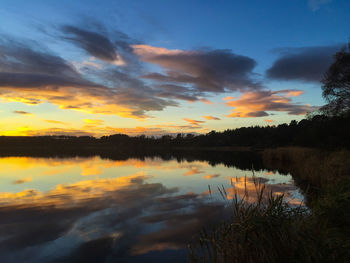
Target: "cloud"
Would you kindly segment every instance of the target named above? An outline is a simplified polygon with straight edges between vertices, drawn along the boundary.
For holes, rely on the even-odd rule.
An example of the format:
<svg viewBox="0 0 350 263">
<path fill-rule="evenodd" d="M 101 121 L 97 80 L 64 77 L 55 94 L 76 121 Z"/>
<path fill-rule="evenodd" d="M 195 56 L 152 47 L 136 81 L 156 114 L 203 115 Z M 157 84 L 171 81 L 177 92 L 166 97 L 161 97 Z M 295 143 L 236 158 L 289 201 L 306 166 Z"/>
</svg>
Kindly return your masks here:
<svg viewBox="0 0 350 263">
<path fill-rule="evenodd" d="M 206 104 L 211 105 L 213 104 L 213 102 L 209 100 L 204 98 L 200 98 L 200 102 L 201 101 Z"/>
<path fill-rule="evenodd" d="M 303 93 L 296 90 L 287 90 L 273 91 L 263 90 L 265 91 L 248 92 L 243 94 L 240 98 L 226 102 L 226 105 L 233 107 L 232 113 L 227 116 L 232 117 L 260 117 L 269 116 L 268 110 L 269 111 L 287 112 L 290 115 L 303 115 L 318 108 L 308 105 L 304 105 L 297 103 L 292 102 L 291 96 L 298 96 Z"/>
<path fill-rule="evenodd" d="M 222 93 L 240 91 L 242 94 L 264 92 L 262 85 L 257 79 L 253 71 L 256 65 L 256 61 L 249 57 L 236 54 L 229 50 L 212 50 L 208 49 L 190 50 L 174 50 L 142 44 L 132 39 L 122 32 L 108 33 L 102 26 L 81 28 L 76 26 L 67 25 L 60 28 L 62 36 L 59 40 L 67 41 L 81 49 L 90 56 L 79 62 L 70 62 L 57 55 L 41 46 L 35 47 L 36 43 L 32 42 L 28 45 L 4 37 L 0 43 L 0 99 L 4 102 L 19 102 L 32 105 L 44 103 L 50 103 L 64 110 L 73 110 L 91 114 L 117 115 L 123 117 L 140 119 L 150 117 L 150 111 L 161 111 L 170 106 L 177 107 L 181 105 L 179 101 L 211 103 L 210 96 Z M 247 116 L 267 116 L 265 110 L 247 112 Z M 150 73 L 147 63 L 151 63 L 160 67 L 160 71 Z M 189 129 L 200 129 L 200 121 L 192 122 L 187 121 L 192 125 L 187 125 Z M 236 101 L 232 96 L 226 96 L 228 102 Z M 292 97 L 298 94 L 284 93 L 285 97 Z M 65 133 L 70 133 L 75 131 L 67 129 Z M 218 117 L 205 116 L 213 120 Z M 87 125 L 96 127 L 97 123 Z M 51 129 L 52 134 L 59 131 Z"/>
<path fill-rule="evenodd" d="M 220 176 L 220 174 L 207 174 L 209 175 L 205 175 L 204 178 L 207 179 L 212 179 L 216 178 Z"/>
<path fill-rule="evenodd" d="M 332 0 L 308 0 L 308 3 L 309 7 L 313 10 L 311 11 L 315 11 L 319 9 L 321 5 L 322 5 L 332 2 Z"/>
<path fill-rule="evenodd" d="M 59 185 L 55 188 L 44 193 L 34 190 L 28 190 L 17 193 L 0 193 L 0 229 L 2 238 L 0 242 L 0 261 L 5 262 L 20 262 L 24 260 L 36 262 L 74 262 L 78 259 L 85 263 L 94 256 L 99 255 L 102 248 L 103 256 L 113 261 L 127 261 L 131 255 L 124 252 L 129 250 L 134 258 L 152 251 L 163 251 L 171 249 L 185 249 L 192 236 L 206 225 L 214 224 L 218 218 L 222 219 L 225 214 L 224 205 L 213 201 L 209 203 L 202 197 L 194 193 L 178 194 L 178 188 L 169 188 L 159 183 L 147 183 L 145 176 L 134 175 L 115 178 L 86 180 L 71 184 Z M 108 247 L 102 244 L 103 240 L 108 241 Z M 15 224 L 16 228 L 8 227 Z M 160 227 L 154 228 L 155 223 Z M 56 253 L 51 253 L 54 248 Z M 66 245 L 69 240 L 69 246 Z"/>
<path fill-rule="evenodd" d="M 167 98 L 183 100 L 190 102 L 193 102 L 201 100 L 198 96 L 202 95 L 195 92 L 194 93 L 192 89 L 180 85 L 168 84 L 162 84 L 156 86 L 159 88 L 156 95 L 160 97 Z M 149 76 L 153 76 L 158 75 L 155 73 L 151 73 L 147 78 L 151 78 Z"/>
<path fill-rule="evenodd" d="M 30 177 L 26 177 L 28 178 L 25 178 L 13 181 L 13 184 L 22 184 L 27 182 L 31 182 L 32 180 L 32 178 Z"/>
<path fill-rule="evenodd" d="M 212 116 L 204 116 L 202 117 L 208 120 L 222 120 L 220 118 Z"/>
<path fill-rule="evenodd" d="M 198 174 L 204 173 L 204 171 L 200 169 L 202 168 L 198 166 L 193 166 L 189 167 L 189 169 L 185 174 L 184 172 L 184 176 L 188 176 Z"/>
<path fill-rule="evenodd" d="M 182 119 L 189 123 L 195 126 L 197 126 L 203 123 L 205 123 L 205 121 L 201 121 L 187 118 Z"/>
<path fill-rule="evenodd" d="M 25 73 L 45 75 L 54 75 L 58 77 L 60 75 L 64 75 L 65 77 L 78 78 L 79 76 L 74 67 L 58 56 L 51 54 L 38 44 L 39 46 L 35 49 L 28 46 L 12 39 L 2 36 L 0 43 L 0 57 L 1 61 L 0 66 L 0 72 L 17 73 Z"/>
<path fill-rule="evenodd" d="M 333 61 L 333 56 L 340 48 L 339 44 L 338 46 L 321 46 L 297 48 L 292 48 L 282 49 L 278 50 L 280 56 L 273 64 L 271 68 L 267 70 L 267 75 L 270 79 L 283 80 L 291 80 L 309 82 L 320 82 L 323 76 L 326 72 Z"/>
<path fill-rule="evenodd" d="M 5 102 L 19 102 L 34 105 L 46 102 L 57 105 L 62 109 L 75 110 L 95 114 L 111 114 L 131 118 L 146 118 L 146 111 L 159 111 L 168 106 L 178 106 L 175 101 L 158 97 L 156 95 L 159 91 L 155 90 L 129 74 L 117 71 L 116 69 L 107 71 L 94 71 L 82 72 L 85 74 L 80 74 L 71 64 L 59 57 L 24 45 L 17 42 L 3 40 L 0 44 L 0 98 Z M 89 81 L 85 75 L 93 78 L 95 82 Z"/>
<path fill-rule="evenodd" d="M 233 100 L 236 98 L 232 96 L 227 96 L 222 99 L 225 101 Z"/>
<path fill-rule="evenodd" d="M 103 120 L 93 119 L 84 119 L 84 122 L 89 125 L 95 126 L 99 126 L 104 124 L 104 121 Z"/>
<path fill-rule="evenodd" d="M 124 65 L 125 63 L 121 57 L 118 53 L 115 46 L 109 39 L 109 38 L 100 33 L 95 32 L 79 28 L 74 26 L 67 25 L 62 27 L 62 30 L 65 34 L 65 39 L 69 40 L 83 49 L 89 54 L 104 61 L 118 65 Z"/>
<path fill-rule="evenodd" d="M 61 121 L 53 120 L 45 120 L 45 122 L 55 124 L 65 125 L 69 125 L 69 123 Z"/>
<path fill-rule="evenodd" d="M 54 136 L 64 135 L 69 136 L 94 136 L 98 134 L 93 131 L 87 131 L 82 129 L 64 128 L 52 127 L 40 129 L 38 129 L 27 127 L 20 127 L 22 128 L 18 128 L 22 131 L 17 135 L 22 136 L 47 136 L 45 135 Z"/>
<path fill-rule="evenodd" d="M 143 61 L 158 65 L 164 69 L 165 73 L 153 73 L 144 75 L 143 77 L 149 79 L 162 82 L 174 83 L 184 85 L 191 85 L 192 90 L 198 92 L 212 92 L 216 93 L 230 91 L 234 91 L 255 90 L 260 88 L 260 84 L 253 79 L 253 70 L 257 63 L 251 58 L 233 53 L 229 50 L 193 50 L 189 51 L 181 50 L 171 50 L 164 48 L 147 45 L 132 45 L 135 54 L 139 56 Z"/>
<path fill-rule="evenodd" d="M 263 184 L 265 185 L 265 190 L 263 193 L 263 198 L 268 198 L 268 196 L 271 192 L 275 195 L 279 195 L 283 193 L 287 201 L 293 201 L 292 196 L 292 192 L 296 190 L 296 186 L 289 184 L 268 184 L 268 179 L 260 177 L 239 177 L 241 178 L 232 179 L 231 182 L 233 185 L 233 187 L 226 189 L 227 193 L 227 199 L 233 199 L 237 195 L 242 198 L 245 197 L 245 201 L 252 203 L 257 201 L 258 197 L 258 193 L 257 189 L 260 189 Z M 301 200 L 298 199 L 299 205 Z"/>
<path fill-rule="evenodd" d="M 265 119 L 264 121 L 268 123 L 273 123 L 275 121 L 270 119 Z"/>
<path fill-rule="evenodd" d="M 70 126 L 70 124 L 68 123 L 52 120 L 45 120 L 46 122 L 55 124 L 55 127 L 51 127 L 40 129 L 28 126 L 23 126 L 13 130 L 2 132 L 1 135 L 16 136 L 39 136 L 50 135 L 54 136 L 56 135 L 79 136 L 90 136 L 99 137 L 118 133 L 125 134 L 132 136 L 144 135 L 149 136 L 157 136 L 167 134 L 173 134 L 175 135 L 180 132 L 189 133 L 200 133 L 207 132 L 207 130 L 198 125 L 187 125 L 165 124 L 158 124 L 145 126 L 127 127 L 117 127 L 89 124 L 84 125 L 80 128 L 65 128 L 57 127 L 57 125 L 61 125 Z"/>
<path fill-rule="evenodd" d="M 24 111 L 18 110 L 14 111 L 13 112 L 13 113 L 23 115 L 34 115 L 32 113 Z"/>
</svg>

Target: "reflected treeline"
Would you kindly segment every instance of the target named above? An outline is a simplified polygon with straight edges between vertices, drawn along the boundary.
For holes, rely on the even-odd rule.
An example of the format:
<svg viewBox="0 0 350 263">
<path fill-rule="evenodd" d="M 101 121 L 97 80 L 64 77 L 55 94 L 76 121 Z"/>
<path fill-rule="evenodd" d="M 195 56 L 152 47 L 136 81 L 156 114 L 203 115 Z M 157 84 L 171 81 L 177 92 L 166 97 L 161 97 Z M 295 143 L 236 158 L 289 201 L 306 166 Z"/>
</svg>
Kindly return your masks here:
<svg viewBox="0 0 350 263">
<path fill-rule="evenodd" d="M 0 156 L 4 157 L 9 156 L 23 156 L 51 158 L 57 157 L 60 158 L 86 157 L 99 156 L 103 159 L 108 159 L 118 161 L 128 160 L 130 158 L 142 160 L 146 158 L 159 158 L 165 161 L 174 159 L 180 162 L 204 161 L 208 163 L 212 166 L 222 164 L 228 167 L 235 167 L 242 170 L 261 170 L 265 169 L 262 158 L 260 153 L 252 151 L 221 151 L 207 150 L 183 149 L 147 148 L 143 149 L 139 148 L 119 148 L 97 147 L 92 149 L 84 147 L 78 147 L 73 149 L 63 146 L 62 148 L 50 147 L 26 148 L 14 148 L 1 152 Z M 36 137 L 29 137 L 30 140 L 38 138 Z M 74 137 L 76 139 L 80 138 Z"/>
</svg>

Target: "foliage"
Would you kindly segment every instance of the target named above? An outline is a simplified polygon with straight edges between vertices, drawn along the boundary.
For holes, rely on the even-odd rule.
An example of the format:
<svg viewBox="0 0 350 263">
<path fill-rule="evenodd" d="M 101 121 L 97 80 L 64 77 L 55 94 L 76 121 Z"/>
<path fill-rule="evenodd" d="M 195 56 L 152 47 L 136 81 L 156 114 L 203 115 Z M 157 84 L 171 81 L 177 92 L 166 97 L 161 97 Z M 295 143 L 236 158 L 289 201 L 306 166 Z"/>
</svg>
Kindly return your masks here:
<svg viewBox="0 0 350 263">
<path fill-rule="evenodd" d="M 220 224 L 210 231 L 205 229 L 200 234 L 199 238 L 193 241 L 189 246 L 189 262 L 232 262 L 247 263 L 260 262 L 264 263 L 285 262 L 345 262 L 349 255 L 349 230 L 343 230 L 349 220 L 343 213 L 349 203 L 349 190 L 346 186 L 336 192 L 326 192 L 309 210 L 301 206 L 291 206 L 284 200 L 283 195 L 266 194 L 263 186 L 256 184 L 257 196 L 255 203 L 249 203 L 245 196 L 239 197 L 236 193 L 229 207 L 232 211 L 232 218 Z"/>
<path fill-rule="evenodd" d="M 288 203 L 284 201 L 283 195 L 275 195 L 271 192 L 266 194 L 263 186 L 256 184 L 256 202 L 249 204 L 247 196 L 240 197 L 237 193 L 229 206 L 232 211 L 232 218 L 216 227 L 211 231 L 203 230 L 198 241 L 194 241 L 189 247 L 189 262 L 237 262 L 241 263 L 264 262 L 314 262 L 318 260 L 318 241 L 319 233 L 308 226 L 311 217 L 306 209 L 300 206 L 296 207 L 291 207 Z"/>
<path fill-rule="evenodd" d="M 322 88 L 323 92 L 323 96 L 326 100 L 329 103 L 321 108 L 321 112 L 322 112 L 328 115 L 340 115 L 349 111 L 350 109 L 350 49 L 350 42 L 347 48 L 340 51 L 335 54 L 335 60 L 328 70 L 323 79 L 323 84 Z"/>
<path fill-rule="evenodd" d="M 275 171 L 276 169 L 283 173 L 288 173 L 292 174 L 294 179 L 302 189 L 310 191 L 319 191 L 330 185 L 334 185 L 348 177 L 350 173 L 350 151 L 346 150 L 332 151 L 321 151 L 317 149 L 294 147 L 280 147 L 282 148 L 269 149 L 265 149 L 262 154 L 264 166 Z"/>
<path fill-rule="evenodd" d="M 66 149 L 70 150 L 74 149 L 79 150 L 85 149 L 94 152 L 98 149 L 114 150 L 118 149 L 122 149 L 126 150 L 131 149 L 150 149 L 163 148 L 170 149 L 191 147 L 195 148 L 202 147 L 238 147 L 267 148 L 285 146 L 298 146 L 328 148 L 350 148 L 350 140 L 347 138 L 350 133 L 350 112 L 341 116 L 334 116 L 316 115 L 309 119 L 304 119 L 298 122 L 292 120 L 290 124 L 283 124 L 276 126 L 260 126 L 244 127 L 236 129 L 229 129 L 222 132 L 213 131 L 206 134 L 195 135 L 191 134 L 174 136 L 166 135 L 159 137 L 147 137 L 143 135 L 134 137 L 123 134 L 118 134 L 97 138 L 85 136 L 81 137 L 67 136 L 49 136 L 27 137 L 12 137 L 0 136 L 0 147 L 4 151 L 18 147 L 22 153 L 25 149 L 36 149 L 38 148 L 62 151 Z"/>
</svg>

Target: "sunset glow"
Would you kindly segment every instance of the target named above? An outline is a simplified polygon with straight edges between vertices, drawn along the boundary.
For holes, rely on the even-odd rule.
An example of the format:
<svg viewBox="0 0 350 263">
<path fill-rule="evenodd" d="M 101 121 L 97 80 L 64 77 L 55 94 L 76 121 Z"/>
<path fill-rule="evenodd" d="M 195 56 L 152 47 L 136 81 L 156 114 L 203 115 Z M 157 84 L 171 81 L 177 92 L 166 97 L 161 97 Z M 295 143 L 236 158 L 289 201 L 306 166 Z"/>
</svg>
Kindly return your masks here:
<svg viewBox="0 0 350 263">
<path fill-rule="evenodd" d="M 321 69 L 326 69 L 332 61 L 332 56 L 343 44 L 348 35 L 340 29 L 333 31 L 332 42 L 321 31 L 317 34 L 312 24 L 303 24 L 303 32 L 281 32 L 282 26 L 277 22 L 274 27 L 278 34 L 265 22 L 256 27 L 254 13 L 236 13 L 241 7 L 250 10 L 260 10 L 258 1 L 249 7 L 242 3 L 239 7 L 232 3 L 210 4 L 201 11 L 192 3 L 183 2 L 160 5 L 155 2 L 127 4 L 102 4 L 92 0 L 86 1 L 83 9 L 67 0 L 59 3 L 12 1 L 5 0 L 0 14 L 2 21 L 0 28 L 0 135 L 19 136 L 46 135 L 89 135 L 99 137 L 116 133 L 154 135 L 185 133 L 206 133 L 212 130 L 220 131 L 250 125 L 275 125 L 300 119 L 323 104 L 320 89 Z M 319 25 L 324 33 L 329 27 L 340 28 L 337 21 L 329 19 L 329 10 L 336 10 L 330 1 L 308 1 L 304 3 L 289 3 L 289 9 L 300 14 L 292 17 L 286 13 L 283 28 L 292 28 L 298 16 L 314 14 L 313 23 Z M 196 21 L 186 22 L 190 17 L 186 10 L 198 10 L 202 15 L 196 16 Z M 213 15 L 220 14 L 215 28 L 211 27 L 208 9 Z M 36 10 L 39 5 L 42 10 L 40 19 L 35 19 L 27 13 Z M 278 13 L 273 11 L 268 15 L 272 20 L 277 19 Z M 309 34 L 308 41 L 300 41 L 303 33 Z M 300 68 L 288 71 L 290 64 Z M 121 13 L 113 13 L 118 9 Z"/>
</svg>

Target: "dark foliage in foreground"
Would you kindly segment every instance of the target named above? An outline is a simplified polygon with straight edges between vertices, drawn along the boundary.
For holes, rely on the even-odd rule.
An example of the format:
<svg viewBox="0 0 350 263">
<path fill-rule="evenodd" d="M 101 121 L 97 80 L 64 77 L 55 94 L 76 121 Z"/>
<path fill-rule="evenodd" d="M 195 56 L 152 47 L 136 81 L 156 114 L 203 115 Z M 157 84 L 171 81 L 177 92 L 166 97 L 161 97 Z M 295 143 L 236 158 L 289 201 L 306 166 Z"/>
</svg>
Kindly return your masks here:
<svg viewBox="0 0 350 263">
<path fill-rule="evenodd" d="M 132 137 L 122 134 L 118 134 L 97 138 L 86 136 L 77 137 L 71 136 L 49 136 L 27 137 L 8 137 L 4 136 L 0 137 L 0 146 L 3 153 L 12 149 L 20 149 L 21 153 L 27 148 L 34 150 L 49 149 L 52 151 L 68 151 L 73 150 L 77 151 L 94 152 L 98 149 L 105 149 L 109 151 L 115 151 L 129 149 L 179 148 L 198 147 L 247 147 L 260 148 L 284 146 L 297 146 L 331 148 L 350 148 L 350 142 L 349 138 L 350 130 L 350 112 L 339 116 L 330 117 L 325 115 L 316 115 L 309 119 L 304 119 L 299 122 L 293 121 L 289 124 L 283 124 L 276 126 L 264 126 L 244 127 L 236 129 L 219 132 L 212 131 L 206 135 L 179 134 L 175 137 L 167 135 L 158 138 L 143 136 Z"/>
<path fill-rule="evenodd" d="M 264 187 L 256 183 L 256 201 L 252 203 L 244 196 L 235 195 L 229 207 L 232 211 L 232 218 L 210 230 L 202 230 L 199 238 L 189 245 L 189 262 L 228 262 L 247 263 L 260 262 L 264 263 L 291 262 L 345 262 L 349 257 L 349 232 L 345 229 L 348 219 L 340 213 L 348 213 L 346 208 L 349 204 L 349 182 L 336 192 L 327 190 L 319 200 L 308 210 L 302 206 L 294 207 L 288 204 L 282 196 L 264 192 Z"/>
</svg>

